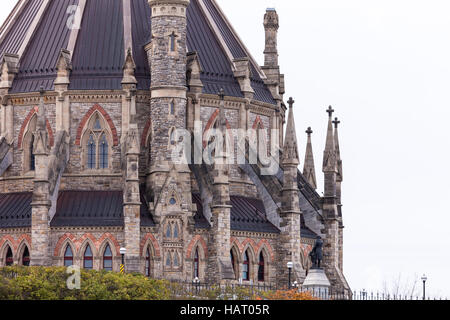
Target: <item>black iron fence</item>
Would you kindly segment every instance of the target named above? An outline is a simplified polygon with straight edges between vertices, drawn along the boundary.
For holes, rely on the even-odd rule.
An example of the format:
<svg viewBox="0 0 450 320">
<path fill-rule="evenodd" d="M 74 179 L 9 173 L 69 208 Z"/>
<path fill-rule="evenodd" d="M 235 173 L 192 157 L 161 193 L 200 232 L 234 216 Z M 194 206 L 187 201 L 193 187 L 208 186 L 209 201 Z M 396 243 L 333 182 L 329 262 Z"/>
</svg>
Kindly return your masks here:
<svg viewBox="0 0 450 320">
<path fill-rule="evenodd" d="M 170 288 L 174 299 L 199 299 L 222 300 L 244 300 L 263 299 L 272 293 L 279 292 L 288 291 L 289 288 L 278 286 L 274 284 L 267 284 L 263 283 L 253 284 L 229 284 L 223 285 L 197 282 L 183 282 L 171 281 Z M 309 294 L 304 297 L 310 297 L 321 300 L 352 300 L 356 301 L 367 300 L 423 300 L 423 296 L 415 295 L 393 294 L 376 292 L 358 291 L 339 291 L 323 288 L 314 288 L 316 289 L 298 287 L 294 287 L 290 289 L 293 293 L 302 293 Z M 426 297 L 426 300 L 446 300 L 448 298 Z"/>
</svg>

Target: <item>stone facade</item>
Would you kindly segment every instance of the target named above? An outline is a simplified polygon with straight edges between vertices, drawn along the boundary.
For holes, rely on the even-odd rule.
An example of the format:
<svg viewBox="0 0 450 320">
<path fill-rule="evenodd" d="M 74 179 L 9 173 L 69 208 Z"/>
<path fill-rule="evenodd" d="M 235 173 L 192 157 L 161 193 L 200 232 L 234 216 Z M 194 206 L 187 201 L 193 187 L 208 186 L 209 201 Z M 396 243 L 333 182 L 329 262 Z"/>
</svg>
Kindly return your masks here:
<svg viewBox="0 0 450 320">
<path fill-rule="evenodd" d="M 31 220 L 28 227 L 0 227 L 0 267 L 5 265 L 8 248 L 12 250 L 14 263 L 23 264 L 25 246 L 31 254 L 31 265 L 63 265 L 67 262 L 66 251 L 70 246 L 73 264 L 83 266 L 87 246 L 91 247 L 94 270 L 105 268 L 105 248 L 111 247 L 113 271 L 118 271 L 121 261 L 120 248 L 126 248 L 125 263 L 127 272 L 141 272 L 155 278 L 191 281 L 197 276 L 201 282 L 222 283 L 236 283 L 243 281 L 288 286 L 287 262 L 294 262 L 293 279 L 302 283 L 310 266 L 308 254 L 314 244 L 315 235 L 319 233 L 325 237 L 325 269 L 333 286 L 340 290 L 349 290 L 343 274 L 343 231 L 340 195 L 342 176 L 342 161 L 336 152 L 337 136 L 329 127 L 324 163 L 325 195 L 317 206 L 304 209 L 302 199 L 309 197 L 300 186 L 298 148 L 291 104 L 286 136 L 283 131 L 287 109 L 283 101 L 284 77 L 280 72 L 277 47 L 278 15 L 272 9 L 267 12 L 264 21 L 266 36 L 265 63 L 264 67 L 252 66 L 265 75 L 264 84 L 272 95 L 273 103 L 259 101 L 251 85 L 251 59 L 229 59 L 233 66 L 233 76 L 241 89 L 242 97 L 202 92 L 201 64 L 196 54 L 187 52 L 187 31 L 186 14 L 190 0 L 148 0 L 152 12 L 150 41 L 145 47 L 151 78 L 150 88 L 137 90 L 136 67 L 131 48 L 127 48 L 123 70 L 122 89 L 73 91 L 69 90 L 72 68 L 71 53 L 62 49 L 56 68 L 55 88 L 44 92 L 10 93 L 16 71 L 11 63 L 2 68 L 2 81 L 0 119 L 0 163 L 12 154 L 12 163 L 4 162 L 6 168 L 0 176 L 0 197 L 31 193 Z M 201 135 L 211 128 L 232 129 L 266 129 L 265 144 L 269 147 L 274 138 L 283 151 L 278 175 L 266 177 L 260 175 L 260 164 L 238 164 L 236 155 L 232 164 L 179 164 L 172 161 L 172 149 L 184 138 L 171 135 L 175 129 L 194 129 L 194 121 L 201 121 Z M 51 225 L 58 217 L 58 194 L 68 191 L 123 192 L 121 225 Z M 245 223 L 270 225 L 270 232 L 260 227 L 244 227 Z M 231 204 L 237 197 L 246 204 L 236 209 Z M 312 155 L 308 160 L 308 170 L 315 171 Z M 280 136 L 271 137 L 270 129 L 280 129 Z M 239 217 L 233 209 L 246 211 L 246 217 Z M 30 128 L 33 117 L 37 117 L 35 131 Z M 194 194 L 201 194 L 201 204 L 194 201 Z M 233 150 L 237 156 L 236 138 Z"/>
</svg>

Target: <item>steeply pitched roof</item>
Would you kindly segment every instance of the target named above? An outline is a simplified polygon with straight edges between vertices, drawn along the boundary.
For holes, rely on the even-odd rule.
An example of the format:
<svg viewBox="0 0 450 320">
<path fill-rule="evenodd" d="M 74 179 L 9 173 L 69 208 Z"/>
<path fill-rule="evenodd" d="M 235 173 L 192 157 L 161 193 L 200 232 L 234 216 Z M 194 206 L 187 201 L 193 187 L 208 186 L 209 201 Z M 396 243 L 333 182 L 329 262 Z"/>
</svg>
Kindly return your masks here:
<svg viewBox="0 0 450 320">
<path fill-rule="evenodd" d="M 125 51 L 123 17 L 124 9 L 122 0 L 97 0 L 87 1 L 72 58 L 73 64 L 70 87 L 71 90 L 100 90 L 121 89 L 122 70 Z M 204 93 L 216 94 L 222 87 L 228 96 L 243 97 L 239 84 L 233 75 L 230 59 L 246 57 L 248 53 L 214 2 L 210 0 L 191 0 L 187 13 L 187 50 L 197 52 L 203 70 L 201 76 L 204 86 Z M 47 90 L 52 90 L 56 72 L 56 60 L 62 48 L 67 49 L 71 30 L 67 26 L 67 8 L 72 5 L 78 5 L 79 0 L 57 0 L 49 3 L 21 59 L 20 69 L 11 89 L 11 93 L 28 92 L 37 92 L 42 85 Z M 136 77 L 139 89 L 147 90 L 150 86 L 150 71 L 144 46 L 150 41 L 151 29 L 151 11 L 147 0 L 131 0 L 131 28 L 133 56 L 136 64 Z M 29 0 L 0 44 L 0 56 L 4 53 L 17 53 L 25 38 L 33 19 L 44 4 L 43 0 Z M 275 104 L 271 94 L 261 78 L 259 68 L 252 58 L 250 66 L 252 71 L 251 84 L 255 92 L 255 100 Z M 219 30 L 218 35 L 211 27 L 207 15 L 212 17 Z M 221 45 L 222 37 L 232 57 L 228 57 Z"/>
<path fill-rule="evenodd" d="M 0 194 L 0 228 L 22 228 L 31 226 L 31 212 L 32 192 L 26 192 L 24 193 L 18 193 Z"/>
<path fill-rule="evenodd" d="M 61 191 L 57 201 L 56 213 L 51 222 L 51 227 L 61 227 L 65 226 L 78 227 L 113 226 L 123 226 L 123 191 Z"/>
<path fill-rule="evenodd" d="M 231 225 L 231 230 L 240 231 L 265 232 L 270 233 L 279 233 L 279 229 L 276 227 L 267 219 L 265 209 L 262 201 L 258 199 L 235 196 L 231 196 L 231 215 L 230 219 Z M 197 213 L 195 217 L 196 225 L 197 228 L 208 228 L 209 224 L 203 216 L 203 207 L 200 196 L 197 194 L 193 194 L 193 201 L 197 206 Z"/>
</svg>

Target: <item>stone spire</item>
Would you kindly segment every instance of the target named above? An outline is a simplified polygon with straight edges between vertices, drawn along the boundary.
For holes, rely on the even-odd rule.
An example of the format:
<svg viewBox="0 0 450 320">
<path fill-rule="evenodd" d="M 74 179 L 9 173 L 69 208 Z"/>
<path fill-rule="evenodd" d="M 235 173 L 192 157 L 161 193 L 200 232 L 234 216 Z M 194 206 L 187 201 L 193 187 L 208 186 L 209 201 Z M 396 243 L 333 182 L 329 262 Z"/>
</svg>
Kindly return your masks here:
<svg viewBox="0 0 450 320">
<path fill-rule="evenodd" d="M 281 221 L 280 226 L 281 231 L 280 236 L 280 242 L 281 252 L 279 256 L 280 270 L 278 282 L 287 286 L 288 275 L 286 266 L 288 262 L 293 262 L 292 277 L 292 282 L 295 281 L 302 283 L 306 275 L 301 262 L 301 236 L 300 232 L 301 228 L 301 212 L 299 200 L 298 175 L 298 168 L 299 160 L 293 108 L 294 101 L 291 97 L 288 102 L 289 106 L 289 112 L 286 133 L 281 162 L 284 174 L 283 179 L 282 198 L 280 212 Z"/>
<path fill-rule="evenodd" d="M 335 151 L 336 155 L 337 171 L 337 181 L 342 182 L 343 180 L 342 166 L 342 162 L 340 154 L 339 140 L 338 131 L 338 127 L 341 122 L 337 119 L 337 116 L 333 122 L 334 126 L 334 135 Z"/>
<path fill-rule="evenodd" d="M 283 149 L 283 154 L 281 162 L 282 162 L 283 166 L 287 164 L 292 165 L 298 166 L 299 162 L 298 148 L 294 117 L 293 110 L 293 105 L 295 102 L 291 97 L 288 102 L 289 106 L 289 112 Z"/>
<path fill-rule="evenodd" d="M 323 165 L 323 172 L 335 172 L 336 170 L 336 164 L 335 143 L 333 129 L 332 116 L 334 112 L 333 108 L 330 105 L 326 112 L 329 114 L 328 128 L 327 131 L 326 143 L 324 152 Z"/>
<path fill-rule="evenodd" d="M 306 132 L 308 136 L 308 138 L 305 156 L 305 161 L 304 165 L 303 174 L 307 180 L 314 189 L 317 189 L 317 184 L 316 177 L 314 160 L 312 147 L 311 136 L 313 132 L 311 128 L 312 127 L 309 127 Z"/>
</svg>

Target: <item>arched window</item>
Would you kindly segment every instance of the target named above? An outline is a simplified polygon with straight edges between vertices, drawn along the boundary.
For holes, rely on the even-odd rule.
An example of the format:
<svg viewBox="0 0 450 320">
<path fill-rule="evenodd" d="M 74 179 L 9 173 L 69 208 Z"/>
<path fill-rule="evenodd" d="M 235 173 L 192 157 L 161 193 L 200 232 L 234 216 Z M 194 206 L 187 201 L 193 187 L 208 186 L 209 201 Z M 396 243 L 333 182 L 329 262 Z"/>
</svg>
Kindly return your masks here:
<svg viewBox="0 0 450 320">
<path fill-rule="evenodd" d="M 88 144 L 87 146 L 88 154 L 87 163 L 87 167 L 90 169 L 95 169 L 96 167 L 96 144 L 94 140 L 94 136 L 91 134 L 89 138 Z"/>
<path fill-rule="evenodd" d="M 171 267 L 172 264 L 171 257 L 170 253 L 168 251 L 166 258 L 166 267 Z"/>
<path fill-rule="evenodd" d="M 259 259 L 258 276 L 258 281 L 264 282 L 265 280 L 265 265 L 264 256 L 262 252 L 261 251 Z"/>
<path fill-rule="evenodd" d="M 174 267 L 179 267 L 179 260 L 178 253 L 176 252 L 174 253 L 174 257 L 173 261 Z"/>
<path fill-rule="evenodd" d="M 83 268 L 86 269 L 93 269 L 93 256 L 91 248 L 89 244 L 88 244 L 85 250 L 83 260 Z"/>
<path fill-rule="evenodd" d="M 113 265 L 112 260 L 113 258 L 111 249 L 109 245 L 109 243 L 104 250 L 103 259 L 103 269 L 107 271 L 112 271 L 113 269 Z"/>
<path fill-rule="evenodd" d="M 179 236 L 179 230 L 178 225 L 176 222 L 174 225 L 174 229 L 173 238 L 177 239 Z"/>
<path fill-rule="evenodd" d="M 171 238 L 172 236 L 172 232 L 170 224 L 167 224 L 166 231 L 166 238 Z"/>
<path fill-rule="evenodd" d="M 25 266 L 30 266 L 30 256 L 29 251 L 27 246 L 26 245 L 22 256 L 22 265 Z"/>
<path fill-rule="evenodd" d="M 105 134 L 103 134 L 100 140 L 100 144 L 99 149 L 100 149 L 99 154 L 99 165 L 100 169 L 107 169 L 108 167 L 108 142 L 107 142 Z"/>
<path fill-rule="evenodd" d="M 175 113 L 175 102 L 173 100 L 170 102 L 170 106 L 169 104 L 170 108 L 169 109 L 170 115 L 174 115 Z"/>
<path fill-rule="evenodd" d="M 169 35 L 170 41 L 170 51 L 173 52 L 175 51 L 176 47 L 176 38 L 177 36 L 174 31 Z"/>
<path fill-rule="evenodd" d="M 72 249 L 70 245 L 67 245 L 64 255 L 64 266 L 67 267 L 72 266 L 73 264 L 73 254 Z"/>
<path fill-rule="evenodd" d="M 250 279 L 250 264 L 248 252 L 246 251 L 244 254 L 243 266 L 242 275 L 242 279 L 245 281 L 249 281 Z"/>
<path fill-rule="evenodd" d="M 111 153 L 110 146 L 111 146 L 110 133 L 106 122 L 97 111 L 91 118 L 83 134 L 83 140 L 82 145 L 84 149 L 83 151 L 84 163 L 86 169 L 93 170 L 103 170 L 109 168 L 110 161 L 109 157 Z"/>
<path fill-rule="evenodd" d="M 198 247 L 195 252 L 194 261 L 194 278 L 199 278 L 199 256 Z"/>
<path fill-rule="evenodd" d="M 8 266 L 12 266 L 13 264 L 13 254 L 11 249 L 12 248 L 8 246 L 8 249 L 6 255 L 5 265 Z"/>
<path fill-rule="evenodd" d="M 34 134 L 31 134 L 31 140 L 29 146 L 29 167 L 30 171 L 34 171 L 35 169 L 35 157 L 33 149 L 34 147 Z"/>
<path fill-rule="evenodd" d="M 150 250 L 151 249 L 147 248 L 146 253 L 145 271 L 145 273 L 147 277 L 150 277 L 150 266 L 151 268 L 150 259 Z"/>
<path fill-rule="evenodd" d="M 37 115 L 34 114 L 28 123 L 27 129 L 23 136 L 22 146 L 23 148 L 23 170 L 26 172 L 35 170 L 35 157 L 33 152 L 34 146 L 34 139 L 35 141 L 34 133 L 36 130 L 37 119 Z"/>
</svg>

